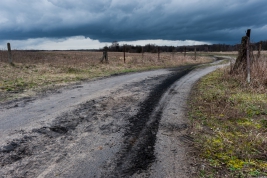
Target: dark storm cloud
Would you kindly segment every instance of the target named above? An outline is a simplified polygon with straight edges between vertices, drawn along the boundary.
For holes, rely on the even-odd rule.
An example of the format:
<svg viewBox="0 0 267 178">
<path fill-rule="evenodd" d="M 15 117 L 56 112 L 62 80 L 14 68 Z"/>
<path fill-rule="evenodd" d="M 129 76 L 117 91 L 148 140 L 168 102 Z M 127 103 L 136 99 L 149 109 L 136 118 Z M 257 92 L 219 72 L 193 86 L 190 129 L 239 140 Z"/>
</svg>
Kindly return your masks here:
<svg viewBox="0 0 267 178">
<path fill-rule="evenodd" d="M 218 43 L 235 43 L 239 42 L 241 36 L 245 34 L 247 28 L 252 28 L 252 40 L 257 41 L 267 39 L 266 31 L 267 29 L 267 2 L 263 0 L 216 0 L 212 1 L 208 0 L 172 0 L 168 1 L 158 0 L 147 1 L 139 0 L 81 0 L 77 1 L 71 0 L 24 0 L 23 2 L 19 0 L 1 0 L 0 5 L 0 40 L 15 40 L 33 38 L 58 38 L 74 36 L 84 36 L 104 42 L 119 41 L 127 41 L 153 39 L 176 40 L 185 40 L 206 41 Z"/>
</svg>

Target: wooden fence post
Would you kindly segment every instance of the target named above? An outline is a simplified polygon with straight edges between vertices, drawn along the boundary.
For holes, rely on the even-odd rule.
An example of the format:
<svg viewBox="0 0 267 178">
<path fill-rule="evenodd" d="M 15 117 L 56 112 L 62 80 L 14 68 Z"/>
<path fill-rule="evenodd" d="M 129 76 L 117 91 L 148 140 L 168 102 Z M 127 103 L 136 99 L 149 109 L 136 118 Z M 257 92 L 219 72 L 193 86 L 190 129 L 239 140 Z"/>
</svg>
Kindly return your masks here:
<svg viewBox="0 0 267 178">
<path fill-rule="evenodd" d="M 160 59 L 160 47 L 158 47 L 158 62 Z"/>
<path fill-rule="evenodd" d="M 10 65 L 12 62 L 12 56 L 11 51 L 11 47 L 10 43 L 7 43 L 8 53 L 8 57 Z"/>
<path fill-rule="evenodd" d="M 106 57 L 104 58 L 106 59 L 106 63 L 109 63 L 108 56 L 108 51 L 106 49 L 105 54 Z"/>
<path fill-rule="evenodd" d="M 184 47 L 184 58 L 186 55 L 186 47 Z"/>
<path fill-rule="evenodd" d="M 249 56 L 250 52 L 249 50 L 250 46 L 250 37 L 251 29 L 248 29 L 246 35 L 248 37 L 247 42 L 247 82 L 250 83 L 250 54 Z"/>
<path fill-rule="evenodd" d="M 231 73 L 239 73 L 241 71 L 245 73 L 247 73 L 247 45 L 248 41 L 247 43 L 248 38 L 247 36 L 243 36 L 241 40 L 241 45 L 240 43 L 238 55 L 236 59 L 235 63 L 232 69 L 231 68 Z"/>
<path fill-rule="evenodd" d="M 125 57 L 126 50 L 126 46 L 124 44 L 124 64 L 126 61 L 126 55 Z"/>
<path fill-rule="evenodd" d="M 104 63 L 104 61 L 107 63 L 109 63 L 108 58 L 108 53 L 107 48 L 104 48 L 103 55 L 101 59 L 101 63 Z"/>
<path fill-rule="evenodd" d="M 194 47 L 195 61 L 196 59 L 196 47 Z"/>
<path fill-rule="evenodd" d="M 144 50 L 142 45 L 142 60 L 143 62 L 144 54 Z"/>
</svg>

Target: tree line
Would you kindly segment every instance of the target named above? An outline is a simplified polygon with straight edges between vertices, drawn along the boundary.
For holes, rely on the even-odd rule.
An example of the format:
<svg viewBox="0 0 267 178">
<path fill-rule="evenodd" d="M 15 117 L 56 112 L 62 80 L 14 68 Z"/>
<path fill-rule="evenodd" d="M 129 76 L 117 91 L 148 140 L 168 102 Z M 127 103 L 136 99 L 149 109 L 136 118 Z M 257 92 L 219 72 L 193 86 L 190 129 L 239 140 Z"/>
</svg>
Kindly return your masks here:
<svg viewBox="0 0 267 178">
<path fill-rule="evenodd" d="M 201 45 L 189 46 L 158 46 L 154 44 L 146 44 L 145 46 L 137 45 L 131 45 L 125 44 L 121 45 L 116 41 L 115 41 L 109 46 L 107 46 L 99 50 L 107 50 L 113 52 L 124 52 L 124 49 L 126 52 L 135 53 L 140 53 L 144 52 L 157 53 L 158 51 L 163 52 L 182 52 L 186 51 L 188 52 L 192 51 L 192 52 L 196 49 L 197 51 L 212 52 L 221 52 L 234 51 L 238 51 L 240 47 L 240 44 L 233 45 L 221 44 L 214 44 L 210 45 L 206 44 Z M 251 48 L 254 50 L 258 50 L 259 42 L 256 43 L 251 43 Z M 267 40 L 263 41 L 261 41 L 262 45 L 262 50 L 267 50 Z"/>
</svg>

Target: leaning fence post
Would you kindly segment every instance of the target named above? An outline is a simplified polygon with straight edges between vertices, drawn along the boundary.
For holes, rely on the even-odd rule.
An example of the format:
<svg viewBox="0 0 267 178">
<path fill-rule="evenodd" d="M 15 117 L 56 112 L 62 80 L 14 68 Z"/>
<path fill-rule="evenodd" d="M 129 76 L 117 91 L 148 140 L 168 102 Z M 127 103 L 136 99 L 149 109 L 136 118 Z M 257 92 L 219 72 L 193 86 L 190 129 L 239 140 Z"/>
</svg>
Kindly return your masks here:
<svg viewBox="0 0 267 178">
<path fill-rule="evenodd" d="M 11 47 L 10 43 L 7 43 L 8 53 L 8 57 L 10 65 L 12 62 L 12 56 L 11 51 Z"/>
<path fill-rule="evenodd" d="M 248 29 L 246 35 L 248 37 L 247 40 L 247 82 L 250 83 L 250 54 L 249 56 L 250 52 L 249 50 L 250 42 L 250 37 L 251 29 Z"/>
</svg>

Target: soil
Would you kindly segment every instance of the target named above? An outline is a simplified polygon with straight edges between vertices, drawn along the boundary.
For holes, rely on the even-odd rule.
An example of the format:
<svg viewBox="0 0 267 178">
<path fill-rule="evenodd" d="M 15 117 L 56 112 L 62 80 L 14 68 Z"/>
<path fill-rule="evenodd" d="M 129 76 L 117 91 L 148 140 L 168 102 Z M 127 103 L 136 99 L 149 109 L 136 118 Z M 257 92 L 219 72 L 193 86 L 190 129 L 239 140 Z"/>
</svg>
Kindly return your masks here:
<svg viewBox="0 0 267 178">
<path fill-rule="evenodd" d="M 194 66 L 190 65 L 176 68 L 121 75 L 71 86 L 71 88 L 59 90 L 44 97 L 28 98 L 3 104 L 0 107 L 1 114 L 0 119 L 0 177 L 193 177 L 198 170 L 191 158 L 187 156 L 193 141 L 188 134 L 188 121 L 186 117 L 186 102 L 192 86 L 199 78 L 216 69 L 217 65 L 194 70 Z"/>
</svg>

